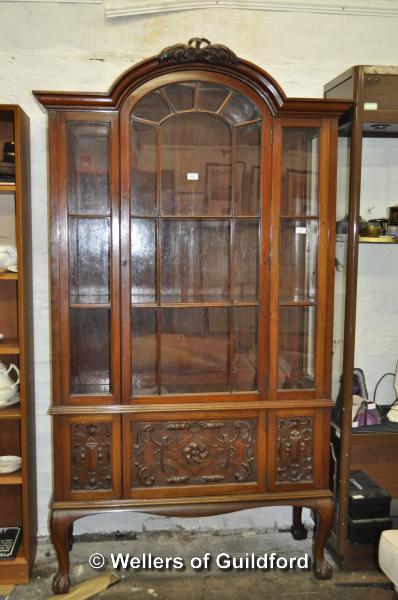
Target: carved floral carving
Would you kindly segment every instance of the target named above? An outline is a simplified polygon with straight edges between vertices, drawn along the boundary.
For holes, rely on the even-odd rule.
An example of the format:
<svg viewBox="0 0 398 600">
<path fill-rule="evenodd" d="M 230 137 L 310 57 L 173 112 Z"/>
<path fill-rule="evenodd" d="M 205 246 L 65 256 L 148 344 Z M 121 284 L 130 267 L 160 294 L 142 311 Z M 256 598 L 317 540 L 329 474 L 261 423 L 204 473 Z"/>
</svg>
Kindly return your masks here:
<svg viewBox="0 0 398 600">
<path fill-rule="evenodd" d="M 133 476 L 133 486 L 174 485 L 189 484 L 230 483 L 256 481 L 256 468 L 255 453 L 257 421 L 254 419 L 243 421 L 215 421 L 132 423 L 132 449 L 134 457 Z"/>
<path fill-rule="evenodd" d="M 87 491 L 108 490 L 112 488 L 112 463 L 111 459 L 112 451 L 112 425 L 108 423 L 84 424 L 86 423 L 72 423 L 71 428 L 72 450 L 72 480 L 71 485 L 72 491 L 87 490 Z"/>
<path fill-rule="evenodd" d="M 309 482 L 313 480 L 313 428 L 314 422 L 313 417 L 296 417 L 292 418 L 277 418 L 277 449 L 276 480 L 279 482 Z"/>
<path fill-rule="evenodd" d="M 205 38 L 191 38 L 187 44 L 177 44 L 166 48 L 159 54 L 159 63 L 170 63 L 177 64 L 181 63 L 202 62 L 214 64 L 222 63 L 233 64 L 240 62 L 234 52 L 224 45 L 217 44 L 213 44 Z"/>
</svg>

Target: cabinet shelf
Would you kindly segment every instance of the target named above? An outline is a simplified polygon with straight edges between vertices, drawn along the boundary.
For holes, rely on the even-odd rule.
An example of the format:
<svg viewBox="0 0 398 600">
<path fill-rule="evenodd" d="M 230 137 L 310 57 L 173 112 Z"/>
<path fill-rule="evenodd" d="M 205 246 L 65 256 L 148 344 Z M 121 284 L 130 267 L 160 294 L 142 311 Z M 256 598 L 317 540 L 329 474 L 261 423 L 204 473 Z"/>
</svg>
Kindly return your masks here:
<svg viewBox="0 0 398 600">
<path fill-rule="evenodd" d="M 17 404 L 7 408 L 0 409 L 0 420 L 20 419 L 21 417 L 20 405 Z"/>
<path fill-rule="evenodd" d="M 19 354 L 20 350 L 18 342 L 18 340 L 14 338 L 12 339 L 8 339 L 5 341 L 0 341 L 0 355 L 15 355 Z"/>
<path fill-rule="evenodd" d="M 22 474 L 20 470 L 18 472 L 14 473 L 0 475 L 0 486 L 3 485 L 21 485 L 22 483 Z"/>
<path fill-rule="evenodd" d="M 14 184 L 0 184 L 0 193 L 5 192 L 16 192 L 16 185 Z"/>
<path fill-rule="evenodd" d="M 0 281 L 3 280 L 18 280 L 18 274 L 9 272 L 11 273 L 6 272 L 8 273 L 0 274 Z"/>
</svg>

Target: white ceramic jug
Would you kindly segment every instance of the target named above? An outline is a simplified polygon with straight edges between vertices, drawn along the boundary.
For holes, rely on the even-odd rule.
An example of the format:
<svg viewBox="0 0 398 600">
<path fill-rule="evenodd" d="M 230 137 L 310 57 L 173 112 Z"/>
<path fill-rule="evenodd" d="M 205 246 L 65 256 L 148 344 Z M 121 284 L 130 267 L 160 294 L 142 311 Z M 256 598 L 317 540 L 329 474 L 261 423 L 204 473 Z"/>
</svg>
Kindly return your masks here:
<svg viewBox="0 0 398 600">
<path fill-rule="evenodd" d="M 8 368 L 0 361 L 0 405 L 5 403 L 12 398 L 13 398 L 18 390 L 18 385 L 20 380 L 19 375 L 19 370 L 17 366 L 11 363 Z M 13 370 L 17 373 L 17 380 L 15 383 L 8 374 Z"/>
</svg>

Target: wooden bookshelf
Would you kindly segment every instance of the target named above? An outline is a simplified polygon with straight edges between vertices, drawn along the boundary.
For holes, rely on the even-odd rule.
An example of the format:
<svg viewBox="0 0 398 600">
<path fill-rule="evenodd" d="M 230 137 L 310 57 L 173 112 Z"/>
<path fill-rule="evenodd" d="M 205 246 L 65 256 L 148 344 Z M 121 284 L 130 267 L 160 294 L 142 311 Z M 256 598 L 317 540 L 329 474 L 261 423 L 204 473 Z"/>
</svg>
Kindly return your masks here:
<svg viewBox="0 0 398 600">
<path fill-rule="evenodd" d="M 15 140 L 15 185 L 0 183 L 0 235 L 17 248 L 18 260 L 18 273 L 8 272 L 0 274 L 0 332 L 5 336 L 0 342 L 0 360 L 7 366 L 14 363 L 19 369 L 20 377 L 19 392 L 20 402 L 6 408 L 0 408 L 0 455 L 17 455 L 22 457 L 22 468 L 17 472 L 0 476 L 0 527 L 22 527 L 22 540 L 16 559 L 0 560 L 0 585 L 28 583 L 36 551 L 37 514 L 35 461 L 33 353 L 31 239 L 29 161 L 29 119 L 17 105 L 0 105 L 0 154 L 6 141 Z M 14 216 L 9 206 L 14 206 Z M 10 373 L 13 379 L 16 374 Z"/>
</svg>

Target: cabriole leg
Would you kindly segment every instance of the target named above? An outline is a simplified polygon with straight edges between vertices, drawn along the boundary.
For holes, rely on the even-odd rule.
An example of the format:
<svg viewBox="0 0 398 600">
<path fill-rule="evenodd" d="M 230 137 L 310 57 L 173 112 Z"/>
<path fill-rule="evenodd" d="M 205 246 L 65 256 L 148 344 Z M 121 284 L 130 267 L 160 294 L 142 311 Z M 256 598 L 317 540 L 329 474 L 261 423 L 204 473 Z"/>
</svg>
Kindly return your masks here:
<svg viewBox="0 0 398 600">
<path fill-rule="evenodd" d="M 69 577 L 69 568 L 70 564 L 69 559 L 70 535 L 73 519 L 69 514 L 63 511 L 52 510 L 50 520 L 50 527 L 52 542 L 55 549 L 58 561 L 58 571 L 53 580 L 53 592 L 56 594 L 63 594 L 68 592 L 70 580 Z"/>
<path fill-rule="evenodd" d="M 332 577 L 332 568 L 328 561 L 324 558 L 324 549 L 326 541 L 329 535 L 333 520 L 334 506 L 334 501 L 330 498 L 323 498 L 318 500 L 312 507 L 317 513 L 317 519 L 316 528 L 314 529 L 313 548 L 313 567 L 315 575 L 319 579 L 328 579 Z"/>
</svg>

